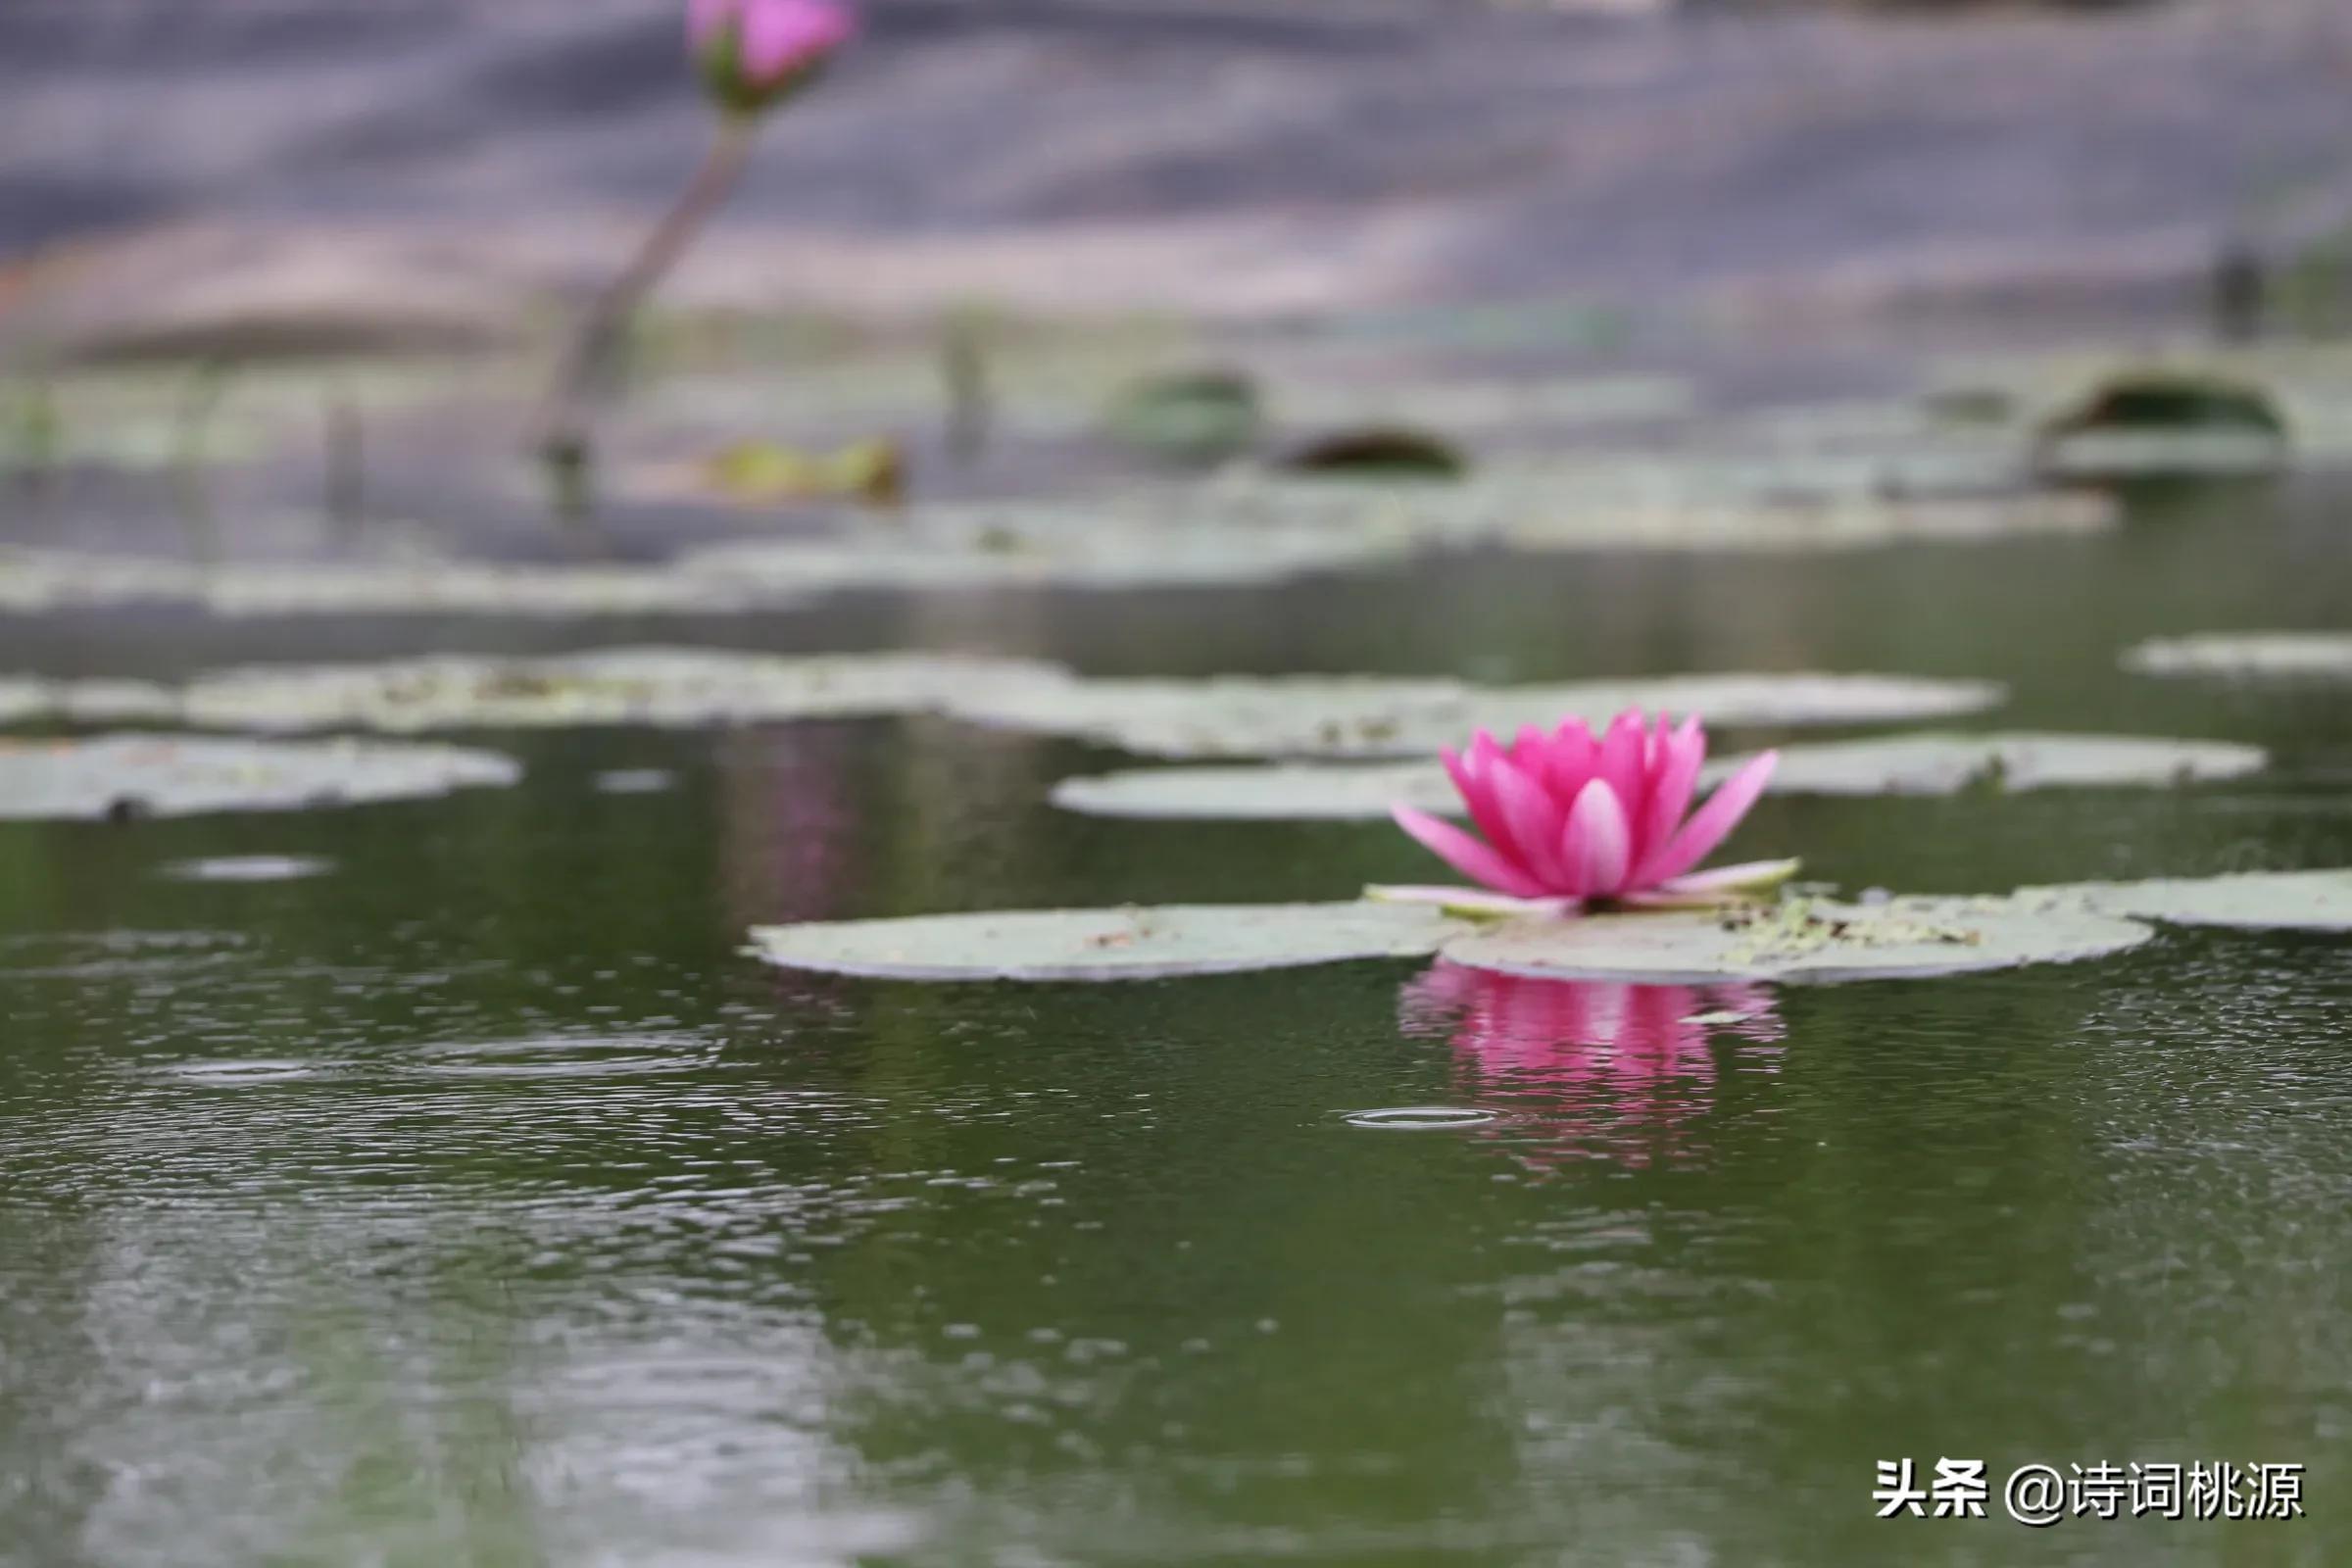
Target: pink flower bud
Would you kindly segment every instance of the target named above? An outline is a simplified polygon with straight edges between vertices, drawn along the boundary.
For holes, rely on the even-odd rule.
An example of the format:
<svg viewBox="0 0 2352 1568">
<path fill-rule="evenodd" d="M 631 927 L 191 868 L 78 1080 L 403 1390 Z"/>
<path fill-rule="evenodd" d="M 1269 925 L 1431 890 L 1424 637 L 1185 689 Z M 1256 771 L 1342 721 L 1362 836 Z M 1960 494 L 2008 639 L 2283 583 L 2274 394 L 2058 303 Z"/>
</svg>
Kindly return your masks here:
<svg viewBox="0 0 2352 1568">
<path fill-rule="evenodd" d="M 858 24 L 850 10 L 825 0 L 687 0 L 688 41 L 713 98 L 729 112 L 754 113 L 772 107 L 814 78 L 837 51 L 855 36 Z"/>
</svg>

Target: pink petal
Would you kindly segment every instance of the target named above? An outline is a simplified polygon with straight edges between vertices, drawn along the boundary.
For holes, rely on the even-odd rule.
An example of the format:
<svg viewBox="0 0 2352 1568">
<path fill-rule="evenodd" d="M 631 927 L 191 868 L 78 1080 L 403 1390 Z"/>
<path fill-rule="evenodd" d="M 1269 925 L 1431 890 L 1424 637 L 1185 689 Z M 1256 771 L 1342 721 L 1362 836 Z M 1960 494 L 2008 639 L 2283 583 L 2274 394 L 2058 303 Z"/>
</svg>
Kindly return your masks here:
<svg viewBox="0 0 2352 1568">
<path fill-rule="evenodd" d="M 1646 869 L 1644 884 L 1679 877 L 1705 858 L 1726 839 L 1758 799 L 1778 762 L 1778 751 L 1766 751 L 1742 766 L 1685 823 Z"/>
<path fill-rule="evenodd" d="M 1554 891 L 1581 891 L 1567 887 L 1558 850 L 1565 815 L 1559 804 L 1519 765 L 1498 757 L 1489 773 L 1494 795 L 1508 830 L 1508 839 L 1489 838 L 1495 847 L 1511 849 L 1516 859 Z"/>
<path fill-rule="evenodd" d="M 1640 710 L 1627 710 L 1612 721 L 1600 745 L 1592 776 L 1608 783 L 1630 824 L 1641 811 L 1644 799 L 1643 755 L 1646 741 L 1644 716 Z"/>
<path fill-rule="evenodd" d="M 1651 787 L 1637 833 L 1637 862 L 1632 881 L 1637 885 L 1647 885 L 1658 878 L 1652 867 L 1660 860 L 1674 831 L 1689 808 L 1706 752 L 1705 734 L 1693 716 L 1662 738 L 1651 781 Z"/>
<path fill-rule="evenodd" d="M 1543 781 L 1553 796 L 1562 803 L 1572 803 L 1592 776 L 1598 748 L 1587 725 L 1580 719 L 1570 719 L 1559 725 L 1544 747 Z"/>
<path fill-rule="evenodd" d="M 1491 844 L 1508 846 L 1511 839 L 1504 817 L 1496 802 L 1490 772 L 1480 758 L 1480 750 L 1474 738 L 1471 757 L 1466 758 L 1447 748 L 1441 748 L 1441 759 L 1474 824 Z"/>
<path fill-rule="evenodd" d="M 1577 797 L 1563 833 L 1561 851 L 1567 889 L 1583 896 L 1600 896 L 1618 892 L 1628 874 L 1630 856 L 1630 832 L 1619 797 L 1604 778 L 1593 778 Z"/>
<path fill-rule="evenodd" d="M 1522 898 L 1537 898 L 1551 895 L 1552 891 L 1494 850 L 1452 825 L 1400 803 L 1392 807 L 1391 815 L 1399 827 L 1453 867 L 1483 885 Z"/>
</svg>

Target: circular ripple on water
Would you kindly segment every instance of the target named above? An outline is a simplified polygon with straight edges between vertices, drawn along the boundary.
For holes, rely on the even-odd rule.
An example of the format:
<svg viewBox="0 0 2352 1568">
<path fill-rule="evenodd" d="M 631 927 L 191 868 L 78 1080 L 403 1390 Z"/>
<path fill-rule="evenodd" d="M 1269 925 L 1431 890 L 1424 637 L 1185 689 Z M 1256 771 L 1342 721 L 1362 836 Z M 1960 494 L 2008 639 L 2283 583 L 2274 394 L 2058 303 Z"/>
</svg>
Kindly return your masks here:
<svg viewBox="0 0 2352 1568">
<path fill-rule="evenodd" d="M 1434 1105 L 1419 1105 L 1369 1109 L 1347 1113 L 1343 1119 L 1351 1126 L 1376 1130 L 1421 1131 L 1457 1129 L 1492 1124 L 1499 1119 L 1498 1113 L 1476 1108 Z"/>
<path fill-rule="evenodd" d="M 541 1078 L 604 1076 L 688 1071 L 706 1066 L 710 1054 L 710 1043 L 694 1035 L 642 1035 L 617 1037 L 598 1036 L 544 1036 L 482 1042 L 443 1042 L 419 1048 L 404 1070 L 435 1078 Z"/>
</svg>

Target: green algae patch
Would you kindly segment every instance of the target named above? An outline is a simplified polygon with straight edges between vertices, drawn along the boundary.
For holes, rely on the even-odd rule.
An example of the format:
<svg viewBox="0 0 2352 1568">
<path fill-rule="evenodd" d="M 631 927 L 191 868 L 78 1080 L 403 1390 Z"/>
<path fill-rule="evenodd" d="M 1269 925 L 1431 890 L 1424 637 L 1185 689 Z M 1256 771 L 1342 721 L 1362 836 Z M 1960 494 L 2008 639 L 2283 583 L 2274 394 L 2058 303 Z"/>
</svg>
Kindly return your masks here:
<svg viewBox="0 0 2352 1568">
<path fill-rule="evenodd" d="M 1897 898 L 1870 906 L 1807 899 L 1725 910 L 1602 913 L 1570 919 L 1525 919 L 1502 922 L 1446 943 L 1441 953 L 1449 961 L 1497 972 L 1545 978 L 1688 983 L 1740 980 L 1821 983 L 1885 978 L 1917 978 L 2100 957 L 2149 941 L 2151 928 L 2128 917 L 2098 912 L 2065 898 L 2019 895 L 2006 898 Z"/>
</svg>

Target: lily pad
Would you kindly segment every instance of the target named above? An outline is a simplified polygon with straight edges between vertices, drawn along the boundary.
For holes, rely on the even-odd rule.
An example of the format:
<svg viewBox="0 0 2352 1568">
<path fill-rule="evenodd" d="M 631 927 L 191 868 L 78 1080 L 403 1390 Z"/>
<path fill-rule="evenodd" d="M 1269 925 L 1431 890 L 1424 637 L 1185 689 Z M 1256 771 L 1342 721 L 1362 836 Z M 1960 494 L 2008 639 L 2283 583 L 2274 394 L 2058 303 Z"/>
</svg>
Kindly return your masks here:
<svg viewBox="0 0 2352 1568">
<path fill-rule="evenodd" d="M 2124 373 L 2102 384 L 2042 426 L 2035 459 L 2042 472 L 2064 477 L 2260 474 L 2281 467 L 2291 456 L 2286 422 L 2272 395 L 2256 385 L 2212 372 L 2158 368 Z"/>
<path fill-rule="evenodd" d="M 2152 936 L 2149 926 L 2068 900 L 2019 895 L 2008 898 L 1897 898 L 1865 906 L 1797 899 L 1752 910 L 1645 912 L 1503 922 L 1449 941 L 1442 949 L 1446 959 L 1472 967 L 1545 978 L 1694 983 L 1729 980 L 1814 982 L 1931 976 L 2096 957 L 2134 947 Z"/>
<path fill-rule="evenodd" d="M 1391 805 L 1399 802 L 1433 812 L 1462 814 L 1458 797 L 1443 768 L 1429 762 L 1172 766 L 1133 769 L 1064 779 L 1050 792 L 1053 805 L 1077 812 L 1110 817 L 1208 820 L 1370 820 L 1387 818 Z"/>
<path fill-rule="evenodd" d="M 2158 786 L 2241 776 L 2264 768 L 2269 759 L 2261 748 L 2224 743 L 2141 737 L 2014 732 L 1978 734 L 1931 733 L 1785 747 L 1769 788 L 1774 793 L 1840 795 L 1949 795 L 1974 786 L 2016 792 L 2053 787 Z M 1711 773 L 1733 766 L 1737 760 L 1716 764 Z"/>
<path fill-rule="evenodd" d="M 926 980 L 1110 981 L 1272 969 L 1357 959 L 1424 956 L 1468 927 L 1432 909 L 1357 903 L 1311 905 L 1187 906 L 961 914 L 765 927 L 753 930 L 751 955 L 783 967 L 880 978 Z"/>
<path fill-rule="evenodd" d="M 1456 479 L 1468 470 L 1468 461 L 1453 445 L 1434 435 L 1401 424 L 1352 428 L 1311 438 L 1284 456 L 1280 466 L 1294 473 L 1376 479 Z"/>
<path fill-rule="evenodd" d="M 188 723 L 282 732 L 349 726 L 395 732 L 469 727 L 528 727 L 646 724 L 672 726 L 941 710 L 965 694 L 1001 687 L 1064 683 L 1070 678 L 1054 666 L 1014 661 L 904 654 L 804 658 L 692 649 L 642 648 L 514 660 L 450 656 L 349 665 L 251 667 L 199 678 L 185 693 L 181 709 Z"/>
<path fill-rule="evenodd" d="M 2004 688 L 1986 682 L 1861 674 L 1801 673 L 1782 675 L 1698 675 L 1482 689 L 1445 680 L 1363 677 L 1220 677 L 1191 681 L 1135 679 L 1076 680 L 1057 686 L 1005 687 L 957 697 L 956 714 L 1002 727 L 1069 735 L 1142 755 L 1175 758 L 1223 757 L 1370 758 L 1426 756 L 1484 727 L 1506 733 L 1529 723 L 1552 725 L 1569 716 L 1604 719 L 1629 707 L 1697 715 L 1712 723 L 1794 725 L 1877 722 L 1972 710 L 2001 702 Z"/>
<path fill-rule="evenodd" d="M 351 741 L 293 742 L 123 733 L 86 739 L 0 742 L 0 819 L 131 819 L 144 816 L 290 809 L 435 797 L 465 787 L 514 785 L 521 776 L 517 763 L 498 754 L 439 746 Z"/>
<path fill-rule="evenodd" d="M 1106 420 L 1108 430 L 1119 443 L 1164 460 L 1190 464 L 1211 464 L 1239 454 L 1254 442 L 1263 418 L 1256 387 L 1247 375 L 1233 370 L 1206 369 L 1152 376 L 1129 385 L 1112 403 Z"/>
<path fill-rule="evenodd" d="M 2233 874 L 2207 878 L 2160 879 L 2133 882 L 2075 884 L 2027 892 L 2045 896 L 2076 899 L 2102 912 L 2185 925 L 2337 932 L 2352 931 L 2352 868 L 2306 871 Z"/>
<path fill-rule="evenodd" d="M 2123 667 L 2143 674 L 2268 678 L 2352 678 L 2352 635 L 2315 632 L 2251 632 L 2197 635 L 2147 640 L 2124 654 Z"/>
<path fill-rule="evenodd" d="M 1778 794 L 1875 795 L 1948 795 L 1973 786 L 2020 791 L 2058 786 L 2162 785 L 2239 776 L 2263 768 L 2268 756 L 2258 748 L 2210 742 L 2022 732 L 1982 734 L 1923 734 L 1784 747 L 1767 791 Z M 1051 794 L 1054 805 L 1087 814 L 1165 819 L 1364 820 L 1385 818 L 1396 802 L 1456 816 L 1464 811 L 1445 769 L 1432 761 L 1141 768 L 1062 780 Z M 1734 756 L 1708 765 L 1701 783 L 1719 782 L 1747 759 Z"/>
</svg>

